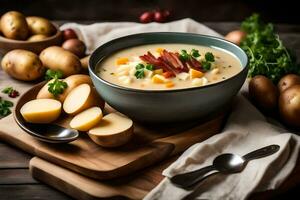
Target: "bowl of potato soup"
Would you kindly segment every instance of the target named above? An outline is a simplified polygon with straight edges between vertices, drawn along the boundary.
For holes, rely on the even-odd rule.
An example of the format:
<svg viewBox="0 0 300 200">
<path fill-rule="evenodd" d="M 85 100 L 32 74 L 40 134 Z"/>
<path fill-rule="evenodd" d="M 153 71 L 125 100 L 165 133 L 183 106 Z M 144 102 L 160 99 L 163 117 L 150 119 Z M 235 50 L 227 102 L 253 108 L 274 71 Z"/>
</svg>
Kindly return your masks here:
<svg viewBox="0 0 300 200">
<path fill-rule="evenodd" d="M 164 123 L 196 120 L 203 119 L 221 110 L 229 104 L 240 89 L 246 79 L 248 58 L 243 50 L 236 45 L 223 39 L 204 35 L 185 33 L 144 33 L 127 36 L 113 40 L 97 48 L 91 56 L 89 63 L 89 72 L 93 82 L 98 92 L 108 104 L 120 112 L 138 121 L 149 123 Z"/>
</svg>

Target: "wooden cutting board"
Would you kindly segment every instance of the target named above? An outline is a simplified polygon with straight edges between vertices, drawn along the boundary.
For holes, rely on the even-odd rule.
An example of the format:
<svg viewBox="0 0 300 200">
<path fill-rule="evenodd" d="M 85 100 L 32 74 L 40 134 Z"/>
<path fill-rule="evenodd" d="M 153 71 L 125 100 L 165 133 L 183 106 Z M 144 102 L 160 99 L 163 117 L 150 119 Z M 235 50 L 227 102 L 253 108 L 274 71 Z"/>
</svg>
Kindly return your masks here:
<svg viewBox="0 0 300 200">
<path fill-rule="evenodd" d="M 77 140 L 67 144 L 50 144 L 39 141 L 26 133 L 18 127 L 12 115 L 0 120 L 0 139 L 18 147 L 32 154 L 40 157 L 51 162 L 77 172 L 83 175 L 98 179 L 109 179 L 126 175 L 170 157 L 183 151 L 195 143 L 202 141 L 219 132 L 224 118 L 224 113 L 214 118 L 205 122 L 201 122 L 190 124 L 179 124 L 159 126 L 159 125 L 145 127 L 135 123 L 134 126 L 134 137 L 129 143 L 122 147 L 111 149 L 103 148 L 94 143 L 84 132 Z M 19 101 L 24 103 L 31 99 L 35 98 L 37 93 L 43 85 L 39 84 L 31 89 L 22 96 Z M 107 112 L 112 112 L 112 109 L 107 109 Z M 63 124 L 66 121 L 62 120 Z"/>
<path fill-rule="evenodd" d="M 169 159 L 154 167 L 149 167 L 130 176 L 107 181 L 97 181 L 61 167 L 44 160 L 37 157 L 33 157 L 30 162 L 30 170 L 31 174 L 34 178 L 43 182 L 71 196 L 76 199 L 84 200 L 99 199 L 141 199 L 158 184 L 163 179 L 161 173 L 175 158 Z"/>
</svg>

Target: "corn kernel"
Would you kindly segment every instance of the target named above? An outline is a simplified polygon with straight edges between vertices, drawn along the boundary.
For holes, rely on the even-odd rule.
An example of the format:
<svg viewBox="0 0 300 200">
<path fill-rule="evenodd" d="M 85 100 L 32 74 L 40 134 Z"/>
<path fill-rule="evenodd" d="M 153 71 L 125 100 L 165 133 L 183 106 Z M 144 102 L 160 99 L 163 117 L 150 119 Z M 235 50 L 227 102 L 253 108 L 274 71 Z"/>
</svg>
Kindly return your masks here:
<svg viewBox="0 0 300 200">
<path fill-rule="evenodd" d="M 164 49 L 162 48 L 158 48 L 157 47 L 156 52 L 160 54 Z"/>
</svg>

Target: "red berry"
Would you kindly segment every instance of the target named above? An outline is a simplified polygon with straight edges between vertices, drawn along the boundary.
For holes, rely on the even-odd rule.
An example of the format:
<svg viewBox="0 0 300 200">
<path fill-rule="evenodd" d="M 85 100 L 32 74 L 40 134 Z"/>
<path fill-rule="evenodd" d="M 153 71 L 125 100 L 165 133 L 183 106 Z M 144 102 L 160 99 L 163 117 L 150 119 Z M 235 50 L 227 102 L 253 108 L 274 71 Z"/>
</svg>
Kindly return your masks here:
<svg viewBox="0 0 300 200">
<path fill-rule="evenodd" d="M 19 92 L 15 90 L 14 90 L 8 94 L 9 97 L 14 98 L 18 97 L 19 96 Z"/>
<path fill-rule="evenodd" d="M 154 18 L 153 13 L 153 12 L 146 11 L 148 12 L 144 12 L 140 17 L 141 18 L 139 18 L 141 23 L 148 23 L 153 21 L 153 16 Z"/>
<path fill-rule="evenodd" d="M 160 22 L 160 23 L 165 21 L 166 19 L 164 15 L 163 16 L 163 12 L 159 11 L 156 11 L 154 14 L 154 19 L 156 22 Z"/>
<path fill-rule="evenodd" d="M 78 37 L 76 33 L 73 29 L 67 29 L 63 30 L 63 37 L 64 41 L 68 40 L 69 39 L 77 39 Z"/>
</svg>

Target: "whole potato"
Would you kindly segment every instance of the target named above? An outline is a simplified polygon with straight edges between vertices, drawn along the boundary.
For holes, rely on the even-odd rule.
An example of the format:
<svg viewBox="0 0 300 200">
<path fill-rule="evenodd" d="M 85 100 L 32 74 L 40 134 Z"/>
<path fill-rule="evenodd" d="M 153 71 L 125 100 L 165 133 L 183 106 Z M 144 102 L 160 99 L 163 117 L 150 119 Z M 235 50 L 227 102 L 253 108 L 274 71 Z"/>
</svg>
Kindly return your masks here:
<svg viewBox="0 0 300 200">
<path fill-rule="evenodd" d="M 43 50 L 40 54 L 40 59 L 45 67 L 54 70 L 58 70 L 62 72 L 64 77 L 79 73 L 81 70 L 81 65 L 80 61 L 78 57 L 72 53 L 66 50 L 61 47 L 56 46 L 52 46 Z"/>
<path fill-rule="evenodd" d="M 32 16 L 28 17 L 26 17 L 27 25 L 28 23 L 29 30 L 32 35 L 37 35 L 39 34 L 49 36 L 53 35 L 56 31 L 56 29 L 52 23 L 48 20 L 44 18 L 40 17 Z"/>
<path fill-rule="evenodd" d="M 83 69 L 87 70 L 88 68 L 88 64 L 90 57 L 90 55 L 89 55 L 85 57 L 80 59 L 81 64 Z"/>
<path fill-rule="evenodd" d="M 280 96 L 279 99 L 279 111 L 282 118 L 285 123 L 294 127 L 300 127 L 300 85 L 294 85 L 285 90 Z"/>
<path fill-rule="evenodd" d="M 63 40 L 65 41 L 69 39 L 74 39 L 72 38 L 77 39 L 78 39 L 78 37 L 75 31 L 74 30 L 69 28 L 70 29 L 66 29 L 62 31 L 63 36 Z"/>
<path fill-rule="evenodd" d="M 25 50 L 17 49 L 9 52 L 3 57 L 1 64 L 4 71 L 8 74 L 16 79 L 26 81 L 30 81 L 35 80 L 43 76 L 45 71 L 45 69 L 42 64 L 42 63 L 37 55 L 32 52 Z"/>
<path fill-rule="evenodd" d="M 16 11 L 12 11 L 5 13 L 1 18 L 0 23 L 1 29 L 4 36 L 10 39 L 20 40 L 24 40 L 28 37 L 29 31 L 27 23 L 24 15 L 23 14 Z"/>
<path fill-rule="evenodd" d="M 300 84 L 300 76 L 299 76 L 295 74 L 288 74 L 281 78 L 278 84 L 278 88 L 280 93 L 281 93 L 290 87 L 294 85 Z"/>
<path fill-rule="evenodd" d="M 262 110 L 270 112 L 275 110 L 277 106 L 278 98 L 278 92 L 276 87 L 272 82 L 271 80 L 266 77 L 261 75 L 256 75 L 258 76 L 253 77 L 250 82 L 249 85 L 249 95 L 253 100 L 256 105 Z"/>
<path fill-rule="evenodd" d="M 246 33 L 240 30 L 236 30 L 229 32 L 225 37 L 225 39 L 234 43 L 238 45 L 240 45 L 241 41 L 246 37 Z"/>
<path fill-rule="evenodd" d="M 80 58 L 82 58 L 85 54 L 86 47 L 84 43 L 81 40 L 77 39 L 68 39 L 70 40 L 66 40 L 62 45 L 63 48 L 75 54 L 76 55 Z"/>
<path fill-rule="evenodd" d="M 37 41 L 41 41 L 49 37 L 45 36 L 47 35 L 38 34 L 37 35 L 33 35 L 28 38 L 27 41 L 36 42 Z"/>
<path fill-rule="evenodd" d="M 87 75 L 79 74 L 75 74 L 77 75 L 72 75 L 64 79 L 64 82 L 66 82 L 68 86 L 64 91 L 64 92 L 57 97 L 57 101 L 58 100 L 63 103 L 67 95 L 77 86 L 85 83 L 90 85 L 91 86 L 92 86 L 92 82 L 89 76 Z M 49 82 L 42 87 L 38 94 L 36 98 L 39 99 L 51 99 L 55 98 L 52 93 L 51 94 L 48 90 L 48 83 L 52 81 L 51 79 Z"/>
</svg>

